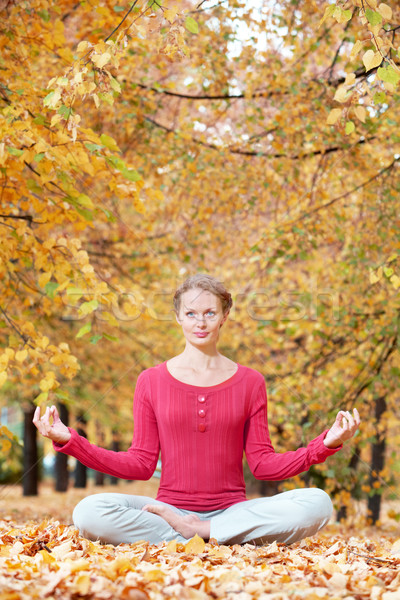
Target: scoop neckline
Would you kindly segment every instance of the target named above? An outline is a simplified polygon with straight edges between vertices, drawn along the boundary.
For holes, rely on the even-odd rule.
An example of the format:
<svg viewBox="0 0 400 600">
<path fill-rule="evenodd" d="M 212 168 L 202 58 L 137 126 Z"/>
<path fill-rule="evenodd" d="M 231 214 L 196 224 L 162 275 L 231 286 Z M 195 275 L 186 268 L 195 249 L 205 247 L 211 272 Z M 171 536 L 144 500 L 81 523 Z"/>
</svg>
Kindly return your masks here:
<svg viewBox="0 0 400 600">
<path fill-rule="evenodd" d="M 200 386 L 189 384 L 178 379 L 171 374 L 169 370 L 167 365 L 167 361 L 164 361 L 163 365 L 166 375 L 177 384 L 184 386 L 188 388 L 192 388 L 194 390 L 214 390 L 232 384 L 234 379 L 236 379 L 241 371 L 241 366 L 239 363 L 235 363 L 237 367 L 237 369 L 234 374 L 227 379 L 217 384 L 210 386 Z"/>
</svg>

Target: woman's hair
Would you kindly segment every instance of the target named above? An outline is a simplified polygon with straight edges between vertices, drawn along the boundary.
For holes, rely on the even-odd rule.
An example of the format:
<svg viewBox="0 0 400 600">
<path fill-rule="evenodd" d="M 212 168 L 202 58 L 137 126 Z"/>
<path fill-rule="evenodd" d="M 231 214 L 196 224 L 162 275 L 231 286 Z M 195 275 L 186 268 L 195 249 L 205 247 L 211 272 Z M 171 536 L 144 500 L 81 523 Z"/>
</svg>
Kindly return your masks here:
<svg viewBox="0 0 400 600">
<path fill-rule="evenodd" d="M 179 286 L 174 295 L 173 301 L 175 313 L 178 314 L 180 310 L 182 294 L 191 289 L 201 289 L 210 292 L 219 298 L 222 306 L 222 310 L 224 314 L 228 312 L 232 305 L 232 298 L 230 293 L 226 289 L 220 281 L 208 275 L 199 273 L 189 277 Z"/>
</svg>

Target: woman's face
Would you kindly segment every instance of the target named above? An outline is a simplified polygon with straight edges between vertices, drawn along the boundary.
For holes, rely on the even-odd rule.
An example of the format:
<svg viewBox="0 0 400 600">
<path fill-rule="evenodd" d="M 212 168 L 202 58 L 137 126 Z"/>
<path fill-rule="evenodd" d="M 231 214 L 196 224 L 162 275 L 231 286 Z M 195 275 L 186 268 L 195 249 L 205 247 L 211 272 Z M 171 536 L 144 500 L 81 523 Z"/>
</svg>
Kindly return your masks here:
<svg viewBox="0 0 400 600">
<path fill-rule="evenodd" d="M 182 327 L 183 332 L 187 341 L 196 346 L 205 346 L 211 343 L 215 344 L 218 340 L 220 327 L 229 314 L 223 314 L 221 302 L 217 296 L 210 292 L 198 288 L 194 288 L 182 293 L 179 315 L 177 315 L 177 321 Z"/>
</svg>

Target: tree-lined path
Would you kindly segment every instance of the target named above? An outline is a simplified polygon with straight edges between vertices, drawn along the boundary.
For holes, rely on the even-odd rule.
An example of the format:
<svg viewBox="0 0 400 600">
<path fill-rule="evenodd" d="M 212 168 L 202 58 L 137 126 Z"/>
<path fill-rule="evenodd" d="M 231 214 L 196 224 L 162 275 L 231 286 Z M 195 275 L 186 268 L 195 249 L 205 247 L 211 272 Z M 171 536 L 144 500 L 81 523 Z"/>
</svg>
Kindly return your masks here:
<svg viewBox="0 0 400 600">
<path fill-rule="evenodd" d="M 68 412 L 71 426 L 81 425 L 92 442 L 126 449 L 130 442 L 133 389 L 139 372 L 179 352 L 180 337 L 172 311 L 172 292 L 187 275 L 203 271 L 221 278 L 235 296 L 229 329 L 221 338 L 221 352 L 264 373 L 268 390 L 270 432 L 277 452 L 306 444 L 339 409 L 358 407 L 363 423 L 353 444 L 326 463 L 312 468 L 309 473 L 278 485 L 280 490 L 306 485 L 320 486 L 332 495 L 339 517 L 354 518 L 354 500 L 361 500 L 374 523 L 382 519 L 381 500 L 398 498 L 399 286 L 399 153 L 400 9 L 397 2 L 368 0 L 328 1 L 171 0 L 128 3 L 0 0 L 0 401 L 3 408 L 18 407 L 29 424 L 36 404 L 56 403 Z M 25 435 L 25 493 L 35 493 L 42 449 L 35 457 L 37 440 L 27 424 Z M 2 415 L 0 472 L 18 471 L 23 459 Z M 251 493 L 273 493 L 278 487 L 261 485 L 249 478 Z M 16 543 L 11 534 L 6 547 Z M 393 524 L 399 513 L 392 508 Z"/>
</svg>

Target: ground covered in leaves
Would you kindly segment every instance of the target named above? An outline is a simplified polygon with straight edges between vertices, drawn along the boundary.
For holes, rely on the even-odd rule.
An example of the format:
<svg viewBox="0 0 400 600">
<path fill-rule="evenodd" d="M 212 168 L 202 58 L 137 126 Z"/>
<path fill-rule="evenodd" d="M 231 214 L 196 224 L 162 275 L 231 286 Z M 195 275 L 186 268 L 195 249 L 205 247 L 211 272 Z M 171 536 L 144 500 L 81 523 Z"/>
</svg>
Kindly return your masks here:
<svg viewBox="0 0 400 600">
<path fill-rule="evenodd" d="M 219 545 L 211 540 L 208 544 L 196 536 L 185 545 L 174 542 L 152 545 L 142 542 L 117 546 L 105 545 L 83 539 L 63 515 L 87 490 L 60 495 L 48 492 L 35 499 L 21 498 L 19 492 L 5 494 L 0 490 L 2 517 L 0 521 L 0 600 L 25 600 L 38 598 L 71 599 L 87 598 L 135 600 L 158 599 L 195 599 L 270 600 L 335 598 L 342 599 L 400 600 L 400 541 L 397 527 L 387 522 L 378 528 L 355 526 L 354 522 L 340 525 L 332 523 L 319 535 L 288 547 L 274 543 L 264 547 Z M 130 493 L 149 493 L 148 489 L 130 488 Z M 52 518 L 44 517 L 45 512 L 51 507 Z M 35 519 L 22 520 L 30 515 Z"/>
</svg>

